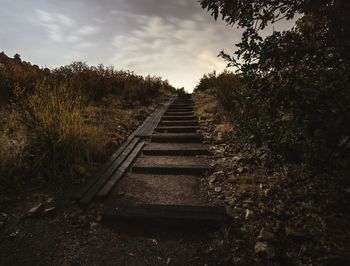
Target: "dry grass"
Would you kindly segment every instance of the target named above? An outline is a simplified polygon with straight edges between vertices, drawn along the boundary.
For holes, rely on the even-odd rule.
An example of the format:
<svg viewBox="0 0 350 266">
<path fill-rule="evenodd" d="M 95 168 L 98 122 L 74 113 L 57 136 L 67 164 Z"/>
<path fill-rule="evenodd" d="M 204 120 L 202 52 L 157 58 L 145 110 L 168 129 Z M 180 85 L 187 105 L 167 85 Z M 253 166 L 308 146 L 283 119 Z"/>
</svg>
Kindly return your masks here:
<svg viewBox="0 0 350 266">
<path fill-rule="evenodd" d="M 107 141 L 103 134 L 104 130 L 102 126 L 89 125 L 83 115 L 83 111 L 84 101 L 82 97 L 76 94 L 67 86 L 49 87 L 43 82 L 27 97 L 16 106 L 17 115 L 19 120 L 27 129 L 28 140 L 25 149 L 27 156 L 27 160 L 32 164 L 31 171 L 35 171 L 39 169 L 43 175 L 53 178 L 64 172 L 72 174 L 72 168 L 76 164 L 92 161 L 95 158 L 102 155 Z"/>
<path fill-rule="evenodd" d="M 218 102 L 216 98 L 213 96 L 207 93 L 203 92 L 197 92 L 193 94 L 193 99 L 195 103 L 195 112 L 198 117 L 202 120 L 206 120 L 213 119 L 217 111 Z"/>
<path fill-rule="evenodd" d="M 25 164 L 24 156 L 25 136 L 23 133 L 23 129 L 20 126 L 18 122 L 15 118 L 15 113 L 11 112 L 8 107 L 3 107 L 0 111 L 0 177 L 0 186 L 5 184 L 15 182 L 18 174 L 23 168 Z"/>
<path fill-rule="evenodd" d="M 234 127 L 232 124 L 219 107 L 219 103 L 216 97 L 211 94 L 207 92 L 202 92 L 198 91 L 193 94 L 193 98 L 196 106 L 195 111 L 196 115 L 198 116 L 200 120 L 208 120 L 215 121 L 216 127 L 213 133 L 215 133 L 218 139 L 222 140 L 231 138 L 234 132 Z"/>
</svg>

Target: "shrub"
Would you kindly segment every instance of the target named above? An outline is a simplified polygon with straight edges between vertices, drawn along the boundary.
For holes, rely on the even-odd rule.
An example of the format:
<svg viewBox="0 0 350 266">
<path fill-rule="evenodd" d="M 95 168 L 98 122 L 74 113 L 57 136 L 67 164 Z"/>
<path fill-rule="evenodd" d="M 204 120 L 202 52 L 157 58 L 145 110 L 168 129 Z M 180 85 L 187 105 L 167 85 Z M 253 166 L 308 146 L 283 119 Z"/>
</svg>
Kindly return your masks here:
<svg viewBox="0 0 350 266">
<path fill-rule="evenodd" d="M 100 156 L 104 148 L 105 142 L 103 138 L 102 129 L 88 125 L 84 120 L 82 110 L 84 102 L 83 97 L 66 85 L 53 86 L 44 81 L 37 86 L 30 95 L 17 103 L 18 116 L 21 122 L 26 126 L 28 134 L 28 143 L 26 146 L 26 152 L 32 165 L 31 169 L 32 171 L 40 169 L 45 175 L 54 177 L 63 172 L 69 173 L 75 164 L 90 161 L 97 156 Z"/>
<path fill-rule="evenodd" d="M 350 6 L 349 1 L 313 1 L 265 1 L 259 0 L 249 1 L 227 0 L 201 0 L 202 7 L 210 10 L 216 19 L 221 14 L 223 19 L 230 25 L 236 24 L 245 30 L 233 56 L 221 53 L 231 66 L 235 66 L 244 85 L 233 92 L 227 91 L 220 101 L 224 107 L 232 104 L 233 118 L 239 132 L 244 138 L 252 140 L 259 145 L 266 144 L 276 154 L 295 160 L 300 160 L 320 165 L 333 159 L 349 154 L 350 148 L 350 83 L 349 76 L 350 64 L 348 48 L 349 44 L 349 18 Z M 275 31 L 264 39 L 258 31 L 282 18 L 292 19 L 296 13 L 300 16 L 294 29 L 281 32 Z M 223 90 L 215 89 L 219 79 L 205 79 L 204 81 L 218 92 Z M 234 95 L 233 101 L 229 98 Z"/>
</svg>

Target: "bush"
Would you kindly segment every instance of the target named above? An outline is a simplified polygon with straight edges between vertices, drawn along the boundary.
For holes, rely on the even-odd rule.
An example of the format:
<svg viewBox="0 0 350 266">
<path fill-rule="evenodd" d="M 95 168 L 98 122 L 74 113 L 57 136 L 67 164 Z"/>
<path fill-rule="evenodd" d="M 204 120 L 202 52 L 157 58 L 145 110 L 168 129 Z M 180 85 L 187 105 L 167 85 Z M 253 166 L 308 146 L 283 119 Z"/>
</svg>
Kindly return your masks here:
<svg viewBox="0 0 350 266">
<path fill-rule="evenodd" d="M 265 1 L 259 0 L 249 1 L 227 0 L 201 0 L 202 7 L 208 9 L 217 19 L 220 13 L 228 24 L 235 24 L 244 29 L 243 36 L 233 57 L 223 52 L 220 54 L 228 61 L 230 66 L 235 66 L 244 86 L 218 85 L 222 81 L 217 78 L 209 76 L 202 80 L 203 85 L 212 87 L 219 98 L 224 109 L 229 109 L 238 132 L 241 136 L 259 145 L 265 144 L 277 155 L 281 155 L 285 158 L 321 165 L 331 159 L 345 156 L 350 150 L 350 82 L 349 77 L 350 63 L 348 49 L 349 43 L 349 20 L 350 8 L 349 1 L 316 1 Z M 282 18 L 292 19 L 295 14 L 301 15 L 294 29 L 282 32 L 275 31 L 264 39 L 258 32 L 268 25 Z M 224 92 L 222 88 L 233 88 L 235 92 L 228 90 Z"/>
<path fill-rule="evenodd" d="M 69 173 L 73 165 L 79 163 L 88 162 L 101 155 L 106 143 L 103 138 L 102 129 L 88 125 L 84 120 L 82 110 L 84 103 L 83 99 L 77 92 L 73 92 L 70 87 L 64 85 L 54 86 L 42 82 L 34 89 L 32 93 L 17 103 L 16 107 L 18 112 L 18 116 L 22 124 L 26 127 L 28 134 L 28 143 L 24 149 L 32 166 L 30 171 L 39 170 L 47 176 L 55 177 L 63 172 Z"/>
</svg>

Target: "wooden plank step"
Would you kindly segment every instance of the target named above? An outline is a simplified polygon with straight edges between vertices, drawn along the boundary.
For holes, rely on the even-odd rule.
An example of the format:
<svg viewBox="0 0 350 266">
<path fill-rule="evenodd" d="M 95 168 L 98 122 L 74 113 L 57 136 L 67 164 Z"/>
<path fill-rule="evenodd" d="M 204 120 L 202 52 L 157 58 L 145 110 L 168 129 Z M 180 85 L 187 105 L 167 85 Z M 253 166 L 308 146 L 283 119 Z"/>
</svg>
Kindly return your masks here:
<svg viewBox="0 0 350 266">
<path fill-rule="evenodd" d="M 176 100 L 172 103 L 177 105 L 178 104 L 190 105 L 194 105 L 194 102 L 192 101 L 176 101 Z"/>
<path fill-rule="evenodd" d="M 97 196 L 101 198 L 101 197 L 105 197 L 109 194 L 112 189 L 124 174 L 139 153 L 142 149 L 144 145 L 144 142 L 140 142 L 130 154 L 128 157 L 108 181 L 102 188 L 98 193 Z"/>
<path fill-rule="evenodd" d="M 106 183 L 109 179 L 117 170 L 124 161 L 129 155 L 138 143 L 140 139 L 135 137 L 120 155 L 106 171 L 102 174 L 94 185 L 90 187 L 90 188 L 79 201 L 79 205 L 85 206 L 89 204 L 94 198 L 95 196 L 99 191 Z"/>
<path fill-rule="evenodd" d="M 183 111 L 192 111 L 195 109 L 192 107 L 187 107 L 173 106 L 169 106 L 168 110 L 172 110 Z"/>
<path fill-rule="evenodd" d="M 224 206 L 208 206 L 178 205 L 145 204 L 126 205 L 116 204 L 112 204 L 105 209 L 104 218 L 109 219 L 115 219 L 119 221 L 123 220 L 128 221 L 132 220 L 135 221 L 161 221 L 169 223 L 176 222 L 186 222 L 209 223 L 209 224 L 216 223 L 225 223 L 229 221 L 229 217 Z"/>
<path fill-rule="evenodd" d="M 197 126 L 163 126 L 165 127 L 160 126 L 162 127 L 157 127 L 155 130 L 155 132 L 159 132 L 168 133 L 166 132 L 173 133 L 195 133 L 201 127 Z"/>
<path fill-rule="evenodd" d="M 193 108 L 194 106 L 194 104 L 180 104 L 172 103 L 169 107 L 184 108 Z"/>
<path fill-rule="evenodd" d="M 159 156 L 163 155 L 178 156 L 190 156 L 203 155 L 207 155 L 209 154 L 209 150 L 207 146 L 202 144 L 185 144 L 179 143 L 175 144 L 161 143 L 149 143 L 143 150 L 143 154 L 148 155 Z"/>
<path fill-rule="evenodd" d="M 164 115 L 169 116 L 194 116 L 194 112 L 193 111 L 187 112 L 182 112 L 172 111 L 168 111 L 164 113 Z"/>
<path fill-rule="evenodd" d="M 206 164 L 183 165 L 173 164 L 151 165 L 136 164 L 132 167 L 132 171 L 136 173 L 158 174 L 171 175 L 206 175 L 211 173 L 213 168 Z"/>
<path fill-rule="evenodd" d="M 203 137 L 201 134 L 195 133 L 157 133 L 152 135 L 151 140 L 153 142 L 192 142 L 199 143 L 203 141 Z"/>
<path fill-rule="evenodd" d="M 184 115 L 178 116 L 172 116 L 164 115 L 162 118 L 162 120 L 195 120 L 198 118 L 194 116 L 182 116 Z"/>
<path fill-rule="evenodd" d="M 170 120 L 172 121 L 166 120 L 162 120 L 161 122 L 160 120 L 159 126 L 199 126 L 198 120 L 181 120 L 183 121 L 175 120 Z"/>
</svg>

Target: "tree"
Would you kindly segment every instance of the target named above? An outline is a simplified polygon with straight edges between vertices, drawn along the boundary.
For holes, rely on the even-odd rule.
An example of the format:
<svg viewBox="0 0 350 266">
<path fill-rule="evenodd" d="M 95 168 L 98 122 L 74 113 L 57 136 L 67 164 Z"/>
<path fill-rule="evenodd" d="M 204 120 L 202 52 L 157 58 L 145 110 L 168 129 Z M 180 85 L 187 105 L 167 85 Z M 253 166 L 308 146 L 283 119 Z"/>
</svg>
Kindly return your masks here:
<svg viewBox="0 0 350 266">
<path fill-rule="evenodd" d="M 349 150 L 350 128 L 350 96 L 349 75 L 350 15 L 350 1 L 344 0 L 248 0 L 201 0 L 202 7 L 208 10 L 216 19 L 220 16 L 229 24 L 244 28 L 241 42 L 237 44 L 238 49 L 232 56 L 221 51 L 221 56 L 227 60 L 230 66 L 235 66 L 248 90 L 245 96 L 246 107 L 242 112 L 242 118 L 235 116 L 236 121 L 247 136 L 254 135 L 254 139 L 261 143 L 267 143 L 271 149 L 290 157 L 317 160 L 325 160 L 331 156 L 340 154 L 345 150 Z M 265 38 L 261 38 L 260 31 L 281 19 L 292 19 L 297 13 L 300 17 L 294 29 L 288 31 L 276 32 Z"/>
<path fill-rule="evenodd" d="M 21 56 L 17 53 L 16 53 L 13 58 L 18 61 L 21 61 Z"/>
</svg>

